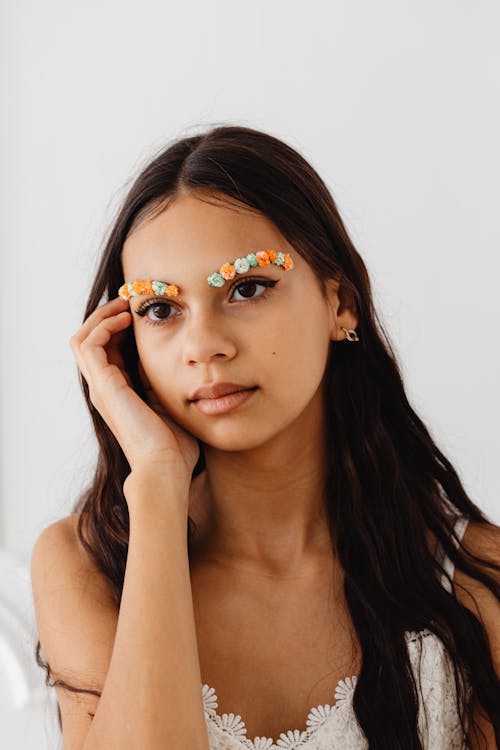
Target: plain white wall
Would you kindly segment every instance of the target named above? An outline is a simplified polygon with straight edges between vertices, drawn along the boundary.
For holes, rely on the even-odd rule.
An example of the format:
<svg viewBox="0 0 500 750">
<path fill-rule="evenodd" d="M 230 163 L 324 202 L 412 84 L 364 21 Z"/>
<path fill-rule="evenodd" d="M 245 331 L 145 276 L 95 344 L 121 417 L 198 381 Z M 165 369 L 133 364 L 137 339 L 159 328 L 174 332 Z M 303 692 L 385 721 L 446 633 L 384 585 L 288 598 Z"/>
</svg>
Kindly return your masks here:
<svg viewBox="0 0 500 750">
<path fill-rule="evenodd" d="M 500 163 L 499 6 L 495 0 L 419 0 L 267 2 L 153 3 L 4 0 L 1 10 L 1 280 L 1 450 L 0 548 L 19 564 L 24 614 L 30 617 L 27 568 L 34 539 L 47 524 L 67 514 L 91 471 L 95 449 L 68 339 L 78 329 L 104 235 L 132 179 L 156 150 L 174 136 L 192 134 L 210 124 L 233 123 L 265 129 L 300 150 L 327 182 L 355 244 L 370 270 L 376 304 L 398 350 L 410 401 L 454 465 L 472 498 L 496 523 L 500 523 L 500 480 L 497 474 L 500 375 L 497 327 Z"/>
</svg>

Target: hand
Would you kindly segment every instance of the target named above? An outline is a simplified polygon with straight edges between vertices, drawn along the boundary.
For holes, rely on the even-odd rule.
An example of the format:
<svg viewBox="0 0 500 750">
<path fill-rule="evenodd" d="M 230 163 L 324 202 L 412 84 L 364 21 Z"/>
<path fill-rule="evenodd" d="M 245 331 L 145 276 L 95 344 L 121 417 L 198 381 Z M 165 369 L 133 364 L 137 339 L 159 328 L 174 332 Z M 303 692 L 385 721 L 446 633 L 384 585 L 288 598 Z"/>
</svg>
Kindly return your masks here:
<svg viewBox="0 0 500 750">
<path fill-rule="evenodd" d="M 69 344 L 74 354 L 81 372 L 88 384 L 90 399 L 116 437 L 133 472 L 149 473 L 168 477 L 189 490 L 193 470 L 198 460 L 200 449 L 196 439 L 169 417 L 151 389 L 144 372 L 139 362 L 140 381 L 148 388 L 148 404 L 136 393 L 125 367 L 120 348 L 125 330 L 132 320 L 128 302 L 117 297 L 101 305 L 91 313 L 79 330 L 70 338 Z"/>
</svg>

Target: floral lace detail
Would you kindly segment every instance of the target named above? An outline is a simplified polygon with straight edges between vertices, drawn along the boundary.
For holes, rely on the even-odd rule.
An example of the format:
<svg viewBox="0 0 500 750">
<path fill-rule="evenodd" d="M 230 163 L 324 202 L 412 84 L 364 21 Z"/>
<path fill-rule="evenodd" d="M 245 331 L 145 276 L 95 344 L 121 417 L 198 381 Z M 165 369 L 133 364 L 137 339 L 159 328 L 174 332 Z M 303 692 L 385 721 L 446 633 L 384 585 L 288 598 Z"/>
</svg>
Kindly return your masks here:
<svg viewBox="0 0 500 750">
<path fill-rule="evenodd" d="M 354 675 L 339 680 L 334 692 L 335 703 L 315 706 L 308 713 L 305 730 L 294 729 L 281 733 L 275 743 L 273 738 L 256 736 L 253 740 L 246 737 L 247 728 L 240 715 L 232 713 L 219 715 L 216 710 L 218 705 L 217 696 L 214 689 L 205 683 L 202 687 L 210 750 L 367 750 L 368 744 L 354 713 L 352 703 L 358 676 Z M 454 700 L 455 696 L 454 682 L 448 670 L 449 664 L 443 642 L 428 628 L 420 631 L 406 631 L 405 636 L 415 676 L 422 691 L 424 705 L 419 710 L 419 731 L 425 750 L 462 750 L 463 738 Z M 421 682 L 418 675 L 418 665 L 424 641 L 428 641 L 428 647 L 423 649 L 422 658 L 423 676 Z"/>
<path fill-rule="evenodd" d="M 334 705 L 326 704 L 313 707 L 309 712 L 306 723 L 307 730 L 302 731 L 295 729 L 281 734 L 275 745 L 272 738 L 256 736 L 253 741 L 245 737 L 246 731 L 245 723 L 241 719 L 240 715 L 230 713 L 219 716 L 215 710 L 218 704 L 214 689 L 205 684 L 203 688 L 203 694 L 206 716 L 224 732 L 239 739 L 240 746 L 254 750 L 294 750 L 303 746 L 308 740 L 328 719 L 335 710 L 339 710 L 341 706 L 349 703 L 352 699 L 357 680 L 357 675 L 346 677 L 338 682 L 334 694 L 336 701 Z"/>
</svg>

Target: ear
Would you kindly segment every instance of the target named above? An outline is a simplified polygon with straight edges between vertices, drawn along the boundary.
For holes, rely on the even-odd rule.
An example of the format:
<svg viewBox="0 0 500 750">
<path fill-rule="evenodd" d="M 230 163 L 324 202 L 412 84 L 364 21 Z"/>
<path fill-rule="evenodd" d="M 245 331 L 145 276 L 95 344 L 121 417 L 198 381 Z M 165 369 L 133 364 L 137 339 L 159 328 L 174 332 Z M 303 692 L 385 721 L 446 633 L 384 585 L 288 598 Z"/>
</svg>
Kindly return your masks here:
<svg viewBox="0 0 500 750">
<path fill-rule="evenodd" d="M 342 329 L 343 327 L 349 330 L 355 329 L 358 325 L 358 319 L 355 299 L 353 293 L 346 285 L 335 279 L 331 278 L 326 280 L 328 306 L 329 308 L 330 340 L 342 340 L 346 338 L 346 333 Z"/>
</svg>

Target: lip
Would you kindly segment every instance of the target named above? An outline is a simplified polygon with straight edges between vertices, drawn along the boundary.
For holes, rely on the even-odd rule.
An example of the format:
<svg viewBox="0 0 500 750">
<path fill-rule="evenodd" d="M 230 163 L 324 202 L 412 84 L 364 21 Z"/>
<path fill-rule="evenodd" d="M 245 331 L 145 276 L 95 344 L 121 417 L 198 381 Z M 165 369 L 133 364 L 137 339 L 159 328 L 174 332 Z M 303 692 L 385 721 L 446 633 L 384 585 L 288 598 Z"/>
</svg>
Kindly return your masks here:
<svg viewBox="0 0 500 750">
<path fill-rule="evenodd" d="M 202 398 L 191 402 L 193 406 L 206 415 L 213 415 L 226 413 L 247 401 L 258 388 L 254 387 L 250 389 L 235 391 L 228 393 L 217 398 Z"/>
<path fill-rule="evenodd" d="M 190 401 L 195 401 L 199 399 L 216 399 L 222 396 L 235 392 L 257 387 L 255 386 L 249 386 L 245 384 L 241 384 L 229 382 L 218 382 L 214 383 L 208 384 L 197 389 L 190 398 Z"/>
</svg>

